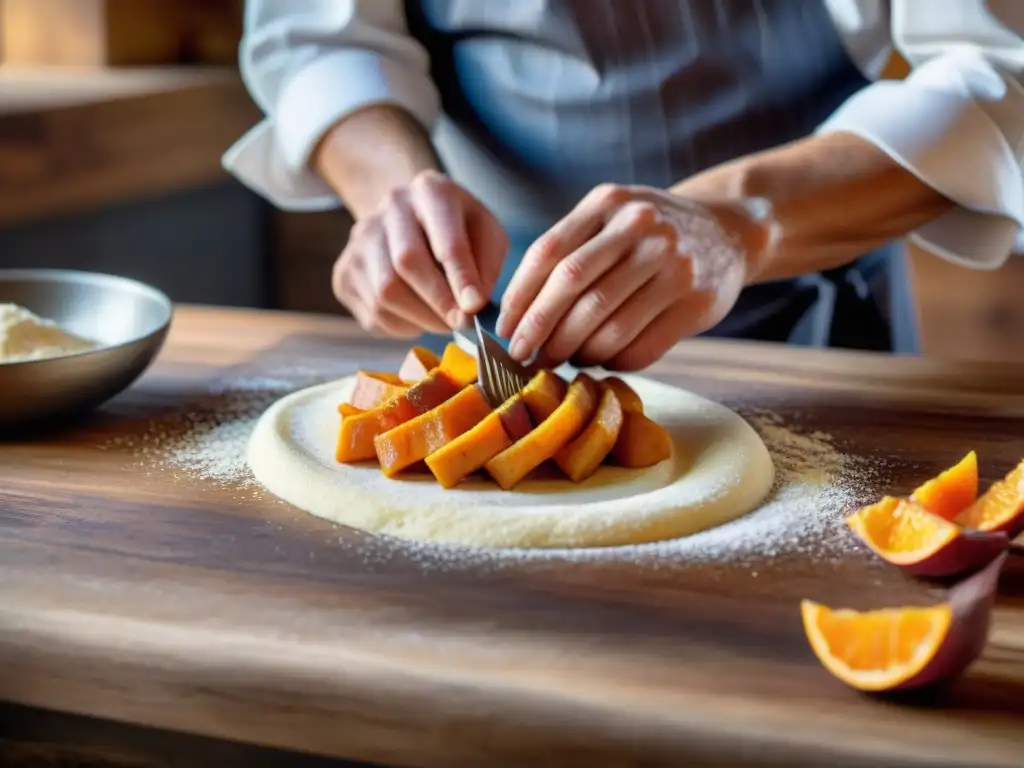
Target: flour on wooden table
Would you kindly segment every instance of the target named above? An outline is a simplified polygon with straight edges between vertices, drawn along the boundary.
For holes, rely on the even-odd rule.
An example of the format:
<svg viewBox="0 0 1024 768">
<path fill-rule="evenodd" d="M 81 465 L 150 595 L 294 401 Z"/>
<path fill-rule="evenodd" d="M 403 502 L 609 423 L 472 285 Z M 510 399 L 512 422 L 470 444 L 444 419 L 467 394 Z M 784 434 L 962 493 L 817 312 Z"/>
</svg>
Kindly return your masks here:
<svg viewBox="0 0 1024 768">
<path fill-rule="evenodd" d="M 461 568 L 471 565 L 495 568 L 524 561 L 605 562 L 639 562 L 656 567 L 659 561 L 701 563 L 726 562 L 752 564 L 777 555 L 800 554 L 818 561 L 833 561 L 857 546 L 843 519 L 846 514 L 877 495 L 877 484 L 885 465 L 839 452 L 831 435 L 820 431 L 796 432 L 774 411 L 739 411 L 757 431 L 771 453 L 776 467 L 775 485 L 768 499 L 756 511 L 723 525 L 679 539 L 636 545 L 591 549 L 553 550 L 487 550 L 453 547 L 444 548 L 402 540 L 378 537 L 351 541 L 343 537 L 342 543 L 357 550 L 369 565 L 399 558 L 430 568 Z"/>
<path fill-rule="evenodd" d="M 824 561 L 836 558 L 856 545 L 842 520 L 845 514 L 877 495 L 877 486 L 885 464 L 844 454 L 827 433 L 801 431 L 773 411 L 739 410 L 766 443 L 776 466 L 775 486 L 767 501 L 757 511 L 718 527 L 677 540 L 638 545 L 580 550 L 492 550 L 424 544 L 387 537 L 341 535 L 338 542 L 371 565 L 397 558 L 433 568 L 509 565 L 526 560 L 585 562 L 639 561 L 655 564 L 662 559 L 695 562 L 752 562 L 773 555 L 800 554 Z M 148 472 L 167 472 L 237 491 L 239 497 L 274 500 L 255 483 L 248 468 L 246 454 L 250 434 L 263 411 L 286 394 L 352 373 L 355 366 L 340 362 L 333 370 L 286 367 L 256 376 L 240 375 L 220 380 L 190 404 L 149 425 L 143 433 L 111 441 L 105 447 L 129 451 L 137 467 Z"/>
<path fill-rule="evenodd" d="M 151 421 L 141 433 L 114 438 L 100 447 L 108 450 L 119 449 L 130 451 L 137 467 L 145 471 L 163 471 L 237 491 L 239 495 L 260 497 L 264 495 L 249 471 L 246 454 L 249 437 L 259 418 L 270 405 L 291 392 L 338 378 L 353 372 L 355 365 L 342 362 L 336 367 L 320 367 L 313 369 L 291 366 L 277 370 L 272 367 L 258 376 L 239 373 L 215 381 L 202 393 L 162 418 Z"/>
</svg>

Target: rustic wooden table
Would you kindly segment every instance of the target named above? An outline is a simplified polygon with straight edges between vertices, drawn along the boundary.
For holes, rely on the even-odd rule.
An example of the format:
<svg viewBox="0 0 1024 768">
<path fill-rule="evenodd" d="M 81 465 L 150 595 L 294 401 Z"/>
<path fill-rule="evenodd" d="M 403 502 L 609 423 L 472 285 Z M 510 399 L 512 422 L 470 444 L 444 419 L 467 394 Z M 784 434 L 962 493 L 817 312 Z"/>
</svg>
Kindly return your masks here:
<svg viewBox="0 0 1024 768">
<path fill-rule="evenodd" d="M 404 765 L 605 764 L 980 766 L 1024 765 L 1024 566 L 1015 555 L 1005 572 L 989 648 L 968 675 L 944 693 L 894 702 L 863 697 L 844 688 L 820 667 L 804 640 L 797 610 L 802 596 L 863 608 L 879 601 L 936 597 L 858 550 L 837 560 L 765 555 L 760 562 L 619 561 L 576 563 L 552 557 L 494 569 L 450 559 L 443 568 L 427 567 L 406 549 L 369 563 L 359 548 L 366 537 L 303 515 L 273 499 L 196 479 L 187 472 L 143 468 L 130 438 L 147 434 L 182 406 L 239 371 L 253 377 L 298 369 L 336 375 L 344 369 L 396 366 L 406 345 L 365 339 L 346 320 L 181 307 L 168 345 L 153 371 L 88 421 L 43 438 L 0 444 L 0 698 L 10 703 L 219 739 L 373 762 Z M 806 428 L 829 431 L 853 454 L 878 460 L 878 491 L 908 492 L 923 475 L 953 463 L 971 446 L 980 452 L 984 481 L 996 479 L 1024 454 L 1024 367 L 938 364 L 924 360 L 703 341 L 683 344 L 649 374 L 738 407 L 770 408 Z"/>
</svg>

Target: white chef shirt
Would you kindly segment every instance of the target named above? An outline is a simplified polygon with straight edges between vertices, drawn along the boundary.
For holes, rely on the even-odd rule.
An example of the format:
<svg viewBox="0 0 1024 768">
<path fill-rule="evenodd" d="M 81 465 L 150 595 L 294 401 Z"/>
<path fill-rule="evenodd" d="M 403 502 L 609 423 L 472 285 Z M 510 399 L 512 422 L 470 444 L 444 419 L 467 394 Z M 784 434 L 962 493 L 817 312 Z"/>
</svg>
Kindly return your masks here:
<svg viewBox="0 0 1024 768">
<path fill-rule="evenodd" d="M 845 131 L 864 137 L 957 206 L 919 229 L 911 236 L 927 249 L 958 263 L 985 269 L 999 268 L 1012 252 L 1024 250 L 1024 5 L 1023 0 L 823 0 L 852 61 L 873 83 L 853 95 L 818 128 L 819 133 Z M 391 103 L 404 107 L 428 129 L 451 175 L 500 176 L 500 168 L 488 168 L 485 154 L 474 155 L 442 113 L 438 93 L 430 79 L 427 52 L 407 31 L 402 0 L 248 0 L 240 58 L 242 77 L 266 117 L 224 155 L 224 167 L 238 179 L 282 209 L 300 211 L 326 210 L 341 205 L 334 192 L 307 166 L 312 150 L 324 133 L 343 116 L 370 104 Z M 484 203 L 490 203 L 486 190 L 502 189 L 500 203 L 523 222 L 540 216 L 526 199 L 517 199 L 507 178 L 482 186 Z M 877 80 L 894 48 L 913 66 L 906 80 Z M 508 13 L 537 13 L 541 25 L 546 2 L 518 0 L 498 5 Z"/>
</svg>

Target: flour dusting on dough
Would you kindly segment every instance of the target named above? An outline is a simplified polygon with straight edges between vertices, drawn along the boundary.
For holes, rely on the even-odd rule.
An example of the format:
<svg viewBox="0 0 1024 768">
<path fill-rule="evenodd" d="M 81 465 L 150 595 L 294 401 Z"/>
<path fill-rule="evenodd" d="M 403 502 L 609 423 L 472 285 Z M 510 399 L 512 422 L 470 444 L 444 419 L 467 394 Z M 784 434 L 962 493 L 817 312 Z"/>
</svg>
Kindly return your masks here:
<svg viewBox="0 0 1024 768">
<path fill-rule="evenodd" d="M 494 482 L 482 478 L 445 490 L 429 474 L 390 480 L 376 466 L 339 464 L 333 454 L 339 420 L 337 404 L 347 399 L 355 380 L 351 378 L 298 392 L 277 402 L 260 418 L 249 446 L 249 463 L 256 478 L 268 491 L 310 514 L 366 531 L 412 540 L 485 547 L 543 548 L 611 546 L 675 538 L 713 527 L 752 510 L 769 492 L 773 476 L 772 462 L 765 446 L 749 425 L 727 408 L 688 392 L 644 377 L 627 377 L 642 399 L 647 413 L 671 434 L 675 450 L 672 457 L 642 472 L 606 466 L 580 484 L 562 478 L 529 478 L 511 491 L 501 491 Z"/>
<path fill-rule="evenodd" d="M 429 570 L 502 569 L 526 562 L 607 563 L 641 563 L 648 566 L 688 563 L 762 563 L 767 559 L 796 554 L 814 561 L 838 562 L 859 545 L 843 521 L 845 514 L 874 498 L 888 468 L 887 461 L 845 454 L 836 445 L 833 436 L 821 431 L 803 432 L 770 410 L 753 410 L 743 414 L 769 448 L 777 475 L 770 495 L 755 511 L 719 526 L 681 538 L 644 544 L 584 549 L 504 550 L 438 546 L 383 537 L 343 536 L 338 540 L 371 567 L 400 557 Z"/>
<path fill-rule="evenodd" d="M 372 536 L 338 527 L 337 544 L 371 569 L 397 559 L 429 570 L 502 569 L 522 563 L 589 562 L 642 563 L 652 568 L 666 563 L 757 563 L 767 555 L 782 556 L 797 554 L 815 561 L 836 561 L 858 545 L 841 520 L 846 512 L 874 497 L 891 470 L 886 461 L 844 453 L 829 433 L 803 431 L 797 423 L 772 410 L 739 410 L 765 442 L 775 463 L 776 479 L 772 494 L 757 510 L 730 523 L 683 538 L 650 544 L 591 549 L 545 550 L 486 549 L 413 542 L 388 536 Z M 265 359 L 227 374 L 179 408 L 143 423 L 139 431 L 106 441 L 101 447 L 124 452 L 138 472 L 180 475 L 191 483 L 208 483 L 234 492 L 239 500 L 254 500 L 287 510 L 287 506 L 263 491 L 254 481 L 246 463 L 246 445 L 259 416 L 278 399 L 292 392 L 355 372 L 357 363 L 349 360 L 319 361 L 315 367 L 295 366 L 291 359 Z M 297 511 L 271 515 L 266 524 L 306 530 L 305 514 Z"/>
</svg>

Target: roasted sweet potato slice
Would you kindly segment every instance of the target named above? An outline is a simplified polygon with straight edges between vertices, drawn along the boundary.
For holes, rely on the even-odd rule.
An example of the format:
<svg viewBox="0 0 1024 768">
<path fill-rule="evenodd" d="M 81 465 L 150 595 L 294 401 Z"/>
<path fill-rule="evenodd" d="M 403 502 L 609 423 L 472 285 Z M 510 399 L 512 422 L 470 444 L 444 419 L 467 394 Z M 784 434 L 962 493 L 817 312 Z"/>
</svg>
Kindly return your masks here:
<svg viewBox="0 0 1024 768">
<path fill-rule="evenodd" d="M 478 377 L 477 359 L 465 351 L 455 343 L 447 344 L 439 365 L 439 369 L 447 373 L 451 379 L 457 383 L 461 389 L 476 381 Z"/>
<path fill-rule="evenodd" d="M 622 467 L 638 469 L 653 466 L 670 457 L 672 452 L 672 440 L 667 430 L 643 414 L 634 412 L 623 414 L 623 422 L 614 446 L 610 454 L 610 462 Z"/>
<path fill-rule="evenodd" d="M 579 373 L 569 387 L 566 396 L 554 411 L 526 436 L 495 456 L 485 464 L 485 469 L 503 489 L 510 490 L 528 474 L 544 462 L 550 459 L 584 429 L 596 410 L 601 391 L 596 381 L 585 373 Z"/>
<path fill-rule="evenodd" d="M 534 424 L 539 425 L 555 411 L 565 398 L 567 390 L 567 385 L 561 377 L 548 370 L 542 370 L 534 375 L 522 392 L 522 397 Z"/>
<path fill-rule="evenodd" d="M 377 436 L 374 441 L 376 453 L 383 472 L 387 477 L 393 477 L 406 468 L 426 458 L 475 426 L 489 414 L 492 410 L 480 387 L 475 383 L 467 386 L 455 395 L 434 408 Z"/>
<path fill-rule="evenodd" d="M 557 452 L 554 457 L 555 462 L 570 479 L 578 483 L 594 474 L 608 455 L 616 443 L 623 421 L 623 409 L 614 388 L 601 381 L 601 397 L 593 417 L 581 433 Z"/>
<path fill-rule="evenodd" d="M 616 392 L 623 412 L 623 420 L 614 446 L 608 456 L 609 463 L 628 468 L 648 468 L 670 457 L 672 450 L 672 438 L 665 429 L 645 415 L 642 401 L 638 394 L 624 381 L 617 377 L 608 377 L 601 381 Z"/>
<path fill-rule="evenodd" d="M 346 402 L 338 404 L 337 409 L 343 424 L 346 419 L 365 413 L 363 409 L 358 408 Z M 339 428 L 337 444 L 336 445 L 336 456 L 342 455 L 343 451 L 342 445 L 343 441 L 344 430 Z"/>
<path fill-rule="evenodd" d="M 601 383 L 611 388 L 615 393 L 619 401 L 622 411 L 626 413 L 644 413 L 644 407 L 640 396 L 624 381 L 620 378 L 612 376 L 601 379 Z"/>
<path fill-rule="evenodd" d="M 414 383 L 419 381 L 423 378 L 432 370 L 440 365 L 441 360 L 439 356 L 427 348 L 420 346 L 415 346 L 410 349 L 398 371 L 398 378 L 408 383 Z"/>
<path fill-rule="evenodd" d="M 501 405 L 495 412 L 498 416 L 505 431 L 512 443 L 516 442 L 526 436 L 535 427 L 525 403 L 520 392 Z"/>
<path fill-rule="evenodd" d="M 343 418 L 336 451 L 336 460 L 343 463 L 369 460 L 376 458 L 374 439 L 379 435 L 436 407 L 452 397 L 462 389 L 442 368 L 437 368 L 405 392 L 377 408 Z"/>
<path fill-rule="evenodd" d="M 368 371 L 359 370 L 356 375 L 354 387 L 348 403 L 358 408 L 365 410 L 376 408 L 408 390 L 409 384 L 405 382 L 396 375 L 384 372 Z"/>
<path fill-rule="evenodd" d="M 427 457 L 426 464 L 442 487 L 451 488 L 484 466 L 486 462 L 529 433 L 534 428 L 521 393 L 512 397 L 470 429 Z"/>
<path fill-rule="evenodd" d="M 428 457 L 426 463 L 443 487 L 453 487 L 466 477 L 481 468 L 491 459 L 525 436 L 539 423 L 552 413 L 565 397 L 566 385 L 561 378 L 549 371 L 542 371 L 533 378 L 522 392 L 507 401 L 472 429 L 436 453 Z"/>
</svg>

